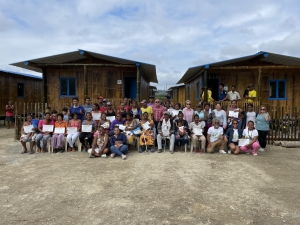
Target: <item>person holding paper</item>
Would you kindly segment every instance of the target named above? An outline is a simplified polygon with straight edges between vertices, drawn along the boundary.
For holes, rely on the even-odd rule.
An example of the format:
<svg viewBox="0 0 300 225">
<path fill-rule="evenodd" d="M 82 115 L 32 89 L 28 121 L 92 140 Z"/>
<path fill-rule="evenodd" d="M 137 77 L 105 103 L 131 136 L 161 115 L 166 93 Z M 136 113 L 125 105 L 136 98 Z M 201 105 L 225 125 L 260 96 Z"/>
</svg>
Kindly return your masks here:
<svg viewBox="0 0 300 225">
<path fill-rule="evenodd" d="M 193 148 L 193 152 L 195 153 L 197 152 L 196 149 L 197 143 L 200 139 L 201 143 L 201 146 L 200 153 L 203 153 L 204 148 L 205 150 L 206 141 L 205 137 L 203 134 L 205 126 L 205 122 L 204 121 L 200 121 L 198 114 L 194 115 L 194 122 L 193 122 L 189 124 L 189 128 L 191 132 L 192 138 L 192 144 L 191 148 Z"/>
<path fill-rule="evenodd" d="M 117 113 L 116 116 L 115 120 L 112 121 L 110 127 L 109 136 L 112 137 L 110 136 L 114 135 L 114 127 L 117 125 L 124 125 L 125 122 L 122 118 L 121 113 Z"/>
<path fill-rule="evenodd" d="M 126 135 L 122 133 L 120 133 L 120 130 L 118 126 L 114 127 L 114 134 L 110 139 L 110 145 L 111 145 L 110 149 L 112 153 L 111 156 L 111 158 L 113 158 L 117 155 L 122 157 L 123 160 L 125 160 L 128 152 L 128 147 L 126 144 L 127 140 L 126 139 Z"/>
<path fill-rule="evenodd" d="M 247 125 L 250 120 L 255 122 L 256 120 L 256 118 L 258 114 L 255 110 L 254 112 L 253 104 L 252 103 L 248 103 L 247 106 L 247 110 L 244 114 L 242 125 L 243 129 L 245 129 Z"/>
<path fill-rule="evenodd" d="M 33 154 L 33 148 L 35 144 L 36 132 L 36 128 L 33 127 L 32 122 L 32 116 L 30 115 L 27 116 L 27 121 L 25 121 L 22 128 L 21 133 L 20 141 L 23 147 L 23 152 L 22 150 L 21 154 L 27 153 L 27 151 L 26 142 L 30 142 L 30 149 L 29 154 Z"/>
<path fill-rule="evenodd" d="M 102 113 L 101 116 L 101 120 L 100 118 L 99 125 L 97 126 L 101 126 L 105 129 L 105 133 L 109 134 L 107 133 L 109 133 L 111 121 L 107 119 L 106 118 L 106 113 Z"/>
<path fill-rule="evenodd" d="M 232 127 L 228 128 L 228 129 L 226 132 L 224 139 L 228 146 L 229 147 L 228 154 L 231 154 L 231 151 L 235 152 L 233 153 L 235 154 L 239 154 L 240 149 L 239 144 L 239 140 L 242 136 L 243 130 L 238 128 L 238 121 L 236 118 L 232 120 Z"/>
<path fill-rule="evenodd" d="M 238 101 L 235 100 L 231 101 L 231 103 L 230 108 L 229 106 L 227 110 L 228 124 L 229 124 L 228 128 L 232 127 L 232 123 L 233 119 L 236 119 L 238 122 L 238 128 L 241 129 L 242 127 L 242 122 L 240 117 L 241 115 L 242 109 L 238 108 L 237 103 L 237 102 Z"/>
<path fill-rule="evenodd" d="M 178 115 L 178 119 L 174 121 L 175 137 L 175 145 L 180 146 L 182 151 L 182 147 L 186 145 L 184 144 L 187 144 L 189 140 L 188 137 L 189 139 L 190 132 L 188 122 L 184 119 L 184 115 L 183 112 L 179 112 Z M 180 130 L 179 131 L 179 127 L 184 127 Z"/>
<path fill-rule="evenodd" d="M 98 104 L 96 103 L 94 104 L 93 105 L 92 116 L 94 121 L 95 121 L 98 126 L 100 121 L 101 115 L 101 111 L 99 110 L 100 108 Z"/>
<path fill-rule="evenodd" d="M 68 132 L 67 138 L 68 144 L 69 142 L 69 147 L 67 151 L 69 152 L 70 151 L 75 152 L 74 145 L 75 142 L 78 137 L 79 137 L 81 129 L 81 120 L 79 120 L 77 115 L 78 114 L 74 113 L 72 114 L 72 118 L 69 122 L 68 126 L 71 128 L 76 128 L 76 132 Z"/>
<path fill-rule="evenodd" d="M 216 105 L 214 110 L 213 111 L 215 114 L 215 118 L 219 120 L 221 128 L 222 126 L 224 130 L 227 128 L 227 118 L 226 113 L 223 109 L 222 111 L 221 104 L 218 102 Z"/>
<path fill-rule="evenodd" d="M 59 150 L 57 149 L 61 149 L 60 153 L 61 152 L 62 153 L 64 152 L 63 148 L 64 144 L 64 138 L 66 134 L 67 128 L 67 122 L 63 120 L 63 115 L 62 113 L 58 113 L 57 116 L 57 120 L 54 125 L 54 133 L 52 136 L 51 141 L 51 145 L 53 148 L 53 153 L 55 153 Z"/>
<path fill-rule="evenodd" d="M 146 149 L 153 153 L 154 151 L 153 146 L 155 141 L 154 132 L 153 130 L 154 124 L 153 120 L 149 120 L 147 111 L 146 113 L 145 111 L 140 122 L 140 126 L 142 130 L 142 132 L 140 138 L 140 146 L 139 153 L 141 153 L 145 151 Z"/>
<path fill-rule="evenodd" d="M 92 115 L 91 113 L 87 113 L 86 116 L 86 121 L 85 119 L 82 123 L 82 125 L 91 125 L 87 127 L 91 127 L 90 131 L 86 131 L 81 128 L 81 134 L 79 135 L 79 139 L 82 145 L 83 151 L 83 152 L 87 152 L 87 147 L 85 141 L 86 137 L 87 139 L 87 143 L 91 146 L 92 146 L 93 138 L 93 136 L 96 130 L 97 126 L 96 122 L 93 120 L 92 119 Z"/>
<path fill-rule="evenodd" d="M 133 145 L 134 143 L 134 137 L 132 131 L 137 128 L 137 122 L 134 118 L 133 120 L 133 115 L 130 111 L 130 113 L 127 113 L 126 118 L 125 124 L 124 124 L 126 127 L 124 131 L 127 139 L 127 144 L 129 148 L 129 145 Z"/>
<path fill-rule="evenodd" d="M 157 139 L 158 149 L 158 153 L 161 153 L 162 151 L 162 139 L 169 138 L 170 140 L 170 153 L 173 154 L 174 152 L 174 144 L 175 140 L 174 131 L 174 126 L 170 119 L 170 113 L 166 111 L 165 110 L 163 120 L 158 123 L 157 131 L 158 131 Z"/>
<path fill-rule="evenodd" d="M 93 147 L 88 150 L 89 156 L 90 158 L 99 157 L 101 157 L 106 158 L 106 154 L 110 153 L 109 152 L 108 146 L 109 138 L 104 129 L 101 125 L 99 128 L 98 126 L 98 133 L 97 137 L 94 138 L 92 146 Z"/>
<path fill-rule="evenodd" d="M 46 112 L 44 116 L 44 119 L 39 121 L 38 128 L 39 133 L 36 137 L 36 144 L 38 148 L 38 152 L 40 153 L 44 153 L 44 150 L 47 144 L 48 137 L 49 139 L 51 135 L 50 135 L 53 131 L 52 132 L 48 131 L 43 131 L 44 124 L 45 125 L 54 125 L 54 123 L 50 118 L 50 112 Z M 42 141 L 42 145 L 40 144 Z"/>
<path fill-rule="evenodd" d="M 125 107 L 125 103 L 123 102 L 122 101 L 119 107 L 118 106 L 118 111 L 117 112 L 121 114 L 123 120 L 125 121 L 126 119 L 126 115 L 127 113 Z"/>
<path fill-rule="evenodd" d="M 226 143 L 224 140 L 223 133 L 223 129 L 224 128 L 220 127 L 220 120 L 218 119 L 214 119 L 212 123 L 213 126 L 208 129 L 207 136 L 207 143 L 208 141 L 207 152 L 209 153 L 213 153 L 215 148 L 217 148 L 219 149 L 219 153 L 226 154 L 226 152 L 224 151 Z"/>
<path fill-rule="evenodd" d="M 253 156 L 257 156 L 258 148 L 259 150 L 260 146 L 258 140 L 258 132 L 255 128 L 254 130 L 254 123 L 253 121 L 249 121 L 247 125 L 247 127 L 248 128 L 244 129 L 242 136 L 243 135 L 242 139 L 249 139 L 249 144 L 243 145 L 245 146 L 240 146 L 240 150 L 247 153 L 248 154 L 252 148 L 252 152 Z"/>
</svg>

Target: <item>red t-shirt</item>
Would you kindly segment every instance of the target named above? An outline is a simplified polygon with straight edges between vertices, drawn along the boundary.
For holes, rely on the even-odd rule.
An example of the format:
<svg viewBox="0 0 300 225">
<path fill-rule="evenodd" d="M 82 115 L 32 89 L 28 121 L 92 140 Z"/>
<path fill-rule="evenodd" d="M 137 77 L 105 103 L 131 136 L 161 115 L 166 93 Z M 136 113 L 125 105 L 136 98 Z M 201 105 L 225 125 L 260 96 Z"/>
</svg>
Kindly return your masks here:
<svg viewBox="0 0 300 225">
<path fill-rule="evenodd" d="M 13 109 L 8 109 L 9 105 L 6 105 L 6 116 L 14 116 L 13 111 Z M 12 104 L 11 106 L 13 106 Z"/>
</svg>

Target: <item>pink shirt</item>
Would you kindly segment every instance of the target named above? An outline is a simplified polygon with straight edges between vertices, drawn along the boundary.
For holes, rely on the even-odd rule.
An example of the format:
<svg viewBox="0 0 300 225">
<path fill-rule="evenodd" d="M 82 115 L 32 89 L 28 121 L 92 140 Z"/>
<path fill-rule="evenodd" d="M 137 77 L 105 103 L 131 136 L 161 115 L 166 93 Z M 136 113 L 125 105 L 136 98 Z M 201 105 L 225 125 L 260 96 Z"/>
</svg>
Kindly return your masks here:
<svg viewBox="0 0 300 225">
<path fill-rule="evenodd" d="M 183 119 L 187 121 L 189 123 L 191 123 L 193 121 L 194 111 L 194 110 L 190 108 L 191 109 L 184 108 L 182 112 L 183 112 L 184 116 Z"/>
<path fill-rule="evenodd" d="M 13 113 L 13 109 L 7 109 L 9 106 L 10 105 L 6 105 L 6 116 L 13 116 L 14 114 Z M 12 106 L 13 106 L 13 105 L 12 104 Z"/>
</svg>

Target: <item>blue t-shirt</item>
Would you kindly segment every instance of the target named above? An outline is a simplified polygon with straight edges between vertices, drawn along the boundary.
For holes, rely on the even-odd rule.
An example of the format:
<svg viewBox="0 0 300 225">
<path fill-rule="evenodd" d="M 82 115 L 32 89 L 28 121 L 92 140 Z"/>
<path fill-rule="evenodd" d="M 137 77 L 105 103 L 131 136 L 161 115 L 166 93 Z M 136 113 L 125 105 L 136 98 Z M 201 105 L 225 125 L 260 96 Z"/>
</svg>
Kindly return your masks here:
<svg viewBox="0 0 300 225">
<path fill-rule="evenodd" d="M 265 114 L 258 114 L 256 118 L 256 124 L 255 128 L 256 130 L 267 131 L 269 130 L 269 121 L 266 121 L 265 116 Z"/>
<path fill-rule="evenodd" d="M 80 109 L 84 114 L 85 112 L 85 111 L 83 107 L 79 105 L 77 108 L 74 108 L 74 106 L 71 107 L 70 110 L 71 115 L 72 113 L 76 113 L 78 117 L 78 119 L 82 120 L 84 115 L 81 115 L 80 113 Z"/>
<path fill-rule="evenodd" d="M 221 89 L 219 95 L 218 100 L 223 100 L 227 95 L 227 91 L 223 89 L 222 91 Z"/>
</svg>

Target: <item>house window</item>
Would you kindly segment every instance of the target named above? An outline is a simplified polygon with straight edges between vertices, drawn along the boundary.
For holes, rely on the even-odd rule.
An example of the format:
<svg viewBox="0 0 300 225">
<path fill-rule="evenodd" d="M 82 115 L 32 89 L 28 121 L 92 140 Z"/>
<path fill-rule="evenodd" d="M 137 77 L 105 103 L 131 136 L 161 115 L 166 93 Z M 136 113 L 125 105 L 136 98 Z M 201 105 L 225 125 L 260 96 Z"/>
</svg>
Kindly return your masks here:
<svg viewBox="0 0 300 225">
<path fill-rule="evenodd" d="M 188 101 L 190 98 L 190 87 L 187 87 L 187 95 L 188 99 L 187 97 Z"/>
<path fill-rule="evenodd" d="M 76 78 L 60 78 L 60 96 L 65 97 L 69 97 L 76 96 Z"/>
<path fill-rule="evenodd" d="M 286 80 L 269 80 L 269 100 L 286 100 Z"/>
<path fill-rule="evenodd" d="M 18 83 L 17 86 L 17 91 L 18 97 L 24 97 L 24 83 Z"/>
<path fill-rule="evenodd" d="M 196 85 L 196 100 L 199 100 L 200 94 L 200 82 L 197 82 Z"/>
</svg>

